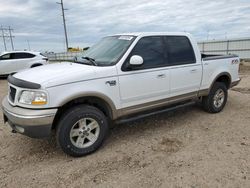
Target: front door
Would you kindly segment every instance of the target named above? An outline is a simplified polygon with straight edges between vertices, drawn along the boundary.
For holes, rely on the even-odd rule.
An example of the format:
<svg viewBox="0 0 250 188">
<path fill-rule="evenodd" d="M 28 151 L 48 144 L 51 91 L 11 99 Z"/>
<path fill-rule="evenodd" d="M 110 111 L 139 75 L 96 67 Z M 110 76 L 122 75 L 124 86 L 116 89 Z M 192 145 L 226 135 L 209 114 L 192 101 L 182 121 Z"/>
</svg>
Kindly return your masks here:
<svg viewBox="0 0 250 188">
<path fill-rule="evenodd" d="M 168 97 L 170 90 L 170 73 L 166 66 L 166 57 L 164 49 L 164 44 L 163 37 L 159 36 L 154 36 L 150 37 L 144 37 L 139 40 L 127 59 L 124 63 L 120 72 L 119 70 L 119 77 L 120 95 L 122 108 L 134 106 L 138 108 L 142 108 L 147 105 L 150 105 L 150 102 L 154 101 L 158 101 L 164 99 Z M 143 64 L 139 66 L 133 66 L 129 64 L 130 57 L 134 55 L 140 55 L 143 59 Z"/>
<path fill-rule="evenodd" d="M 9 53 L 2 55 L 0 58 L 0 75 L 5 75 L 11 73 L 12 73 L 13 69 L 15 69 L 15 66 L 13 64 L 12 54 L 10 53 Z"/>
</svg>

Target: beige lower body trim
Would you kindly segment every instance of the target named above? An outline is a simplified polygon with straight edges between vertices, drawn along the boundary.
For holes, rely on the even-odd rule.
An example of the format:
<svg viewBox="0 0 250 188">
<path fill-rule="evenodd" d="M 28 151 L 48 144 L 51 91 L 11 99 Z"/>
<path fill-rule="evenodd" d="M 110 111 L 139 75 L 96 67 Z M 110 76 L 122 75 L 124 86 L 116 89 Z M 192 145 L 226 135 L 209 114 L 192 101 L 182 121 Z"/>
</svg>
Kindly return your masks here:
<svg viewBox="0 0 250 188">
<path fill-rule="evenodd" d="M 198 95 L 199 97 L 203 96 L 207 96 L 209 93 L 209 89 L 203 89 L 199 91 Z"/>
<path fill-rule="evenodd" d="M 187 100 L 194 99 L 198 98 L 197 92 L 192 92 L 190 93 L 181 95 L 164 99 L 163 99 L 156 101 L 146 103 L 129 107 L 122 109 L 119 110 L 119 112 L 120 116 L 124 116 L 140 112 L 147 110 L 148 110 L 164 106 Z"/>
</svg>

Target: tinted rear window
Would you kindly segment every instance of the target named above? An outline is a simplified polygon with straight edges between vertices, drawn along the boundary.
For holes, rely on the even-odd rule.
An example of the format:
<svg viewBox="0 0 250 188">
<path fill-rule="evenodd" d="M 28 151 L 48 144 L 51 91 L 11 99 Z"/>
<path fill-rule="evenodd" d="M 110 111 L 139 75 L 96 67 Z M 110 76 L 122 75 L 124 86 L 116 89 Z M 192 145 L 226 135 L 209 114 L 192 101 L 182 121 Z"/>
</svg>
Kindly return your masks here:
<svg viewBox="0 0 250 188">
<path fill-rule="evenodd" d="M 34 54 L 26 53 L 13 53 L 13 59 L 19 59 L 32 58 L 36 56 Z"/>
<path fill-rule="evenodd" d="M 193 49 L 191 44 L 188 38 L 184 36 L 167 36 L 166 39 L 167 45 L 168 59 L 168 63 L 171 65 L 175 65 L 188 64 L 195 63 L 196 61 Z"/>
</svg>

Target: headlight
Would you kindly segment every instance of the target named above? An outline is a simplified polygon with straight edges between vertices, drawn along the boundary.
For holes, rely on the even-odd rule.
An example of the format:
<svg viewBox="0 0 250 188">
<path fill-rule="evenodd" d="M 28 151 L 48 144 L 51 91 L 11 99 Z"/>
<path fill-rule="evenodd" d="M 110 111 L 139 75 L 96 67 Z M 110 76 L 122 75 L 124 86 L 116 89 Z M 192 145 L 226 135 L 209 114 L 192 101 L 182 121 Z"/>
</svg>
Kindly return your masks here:
<svg viewBox="0 0 250 188">
<path fill-rule="evenodd" d="M 47 104 L 47 96 L 45 92 L 39 91 L 23 91 L 20 97 L 19 102 L 19 103 L 31 105 L 43 105 Z"/>
</svg>

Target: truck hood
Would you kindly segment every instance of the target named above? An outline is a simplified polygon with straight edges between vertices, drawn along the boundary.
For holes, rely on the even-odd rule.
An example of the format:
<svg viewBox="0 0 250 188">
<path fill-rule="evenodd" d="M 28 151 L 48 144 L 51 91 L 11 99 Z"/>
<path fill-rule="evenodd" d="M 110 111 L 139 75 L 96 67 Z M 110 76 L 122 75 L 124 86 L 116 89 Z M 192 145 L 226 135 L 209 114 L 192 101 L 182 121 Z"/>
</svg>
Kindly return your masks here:
<svg viewBox="0 0 250 188">
<path fill-rule="evenodd" d="M 31 82 L 40 84 L 43 88 L 52 87 L 58 85 L 70 83 L 78 81 L 82 81 L 99 77 L 96 69 L 101 68 L 92 66 L 68 62 L 63 62 L 65 63 L 58 63 L 42 66 L 37 67 L 22 71 L 15 74 L 14 77 L 23 80 Z"/>
</svg>

